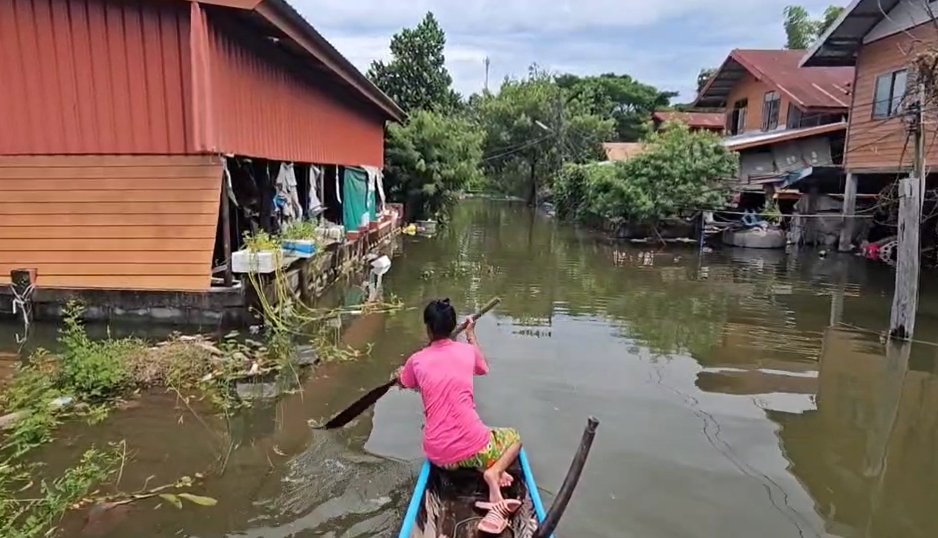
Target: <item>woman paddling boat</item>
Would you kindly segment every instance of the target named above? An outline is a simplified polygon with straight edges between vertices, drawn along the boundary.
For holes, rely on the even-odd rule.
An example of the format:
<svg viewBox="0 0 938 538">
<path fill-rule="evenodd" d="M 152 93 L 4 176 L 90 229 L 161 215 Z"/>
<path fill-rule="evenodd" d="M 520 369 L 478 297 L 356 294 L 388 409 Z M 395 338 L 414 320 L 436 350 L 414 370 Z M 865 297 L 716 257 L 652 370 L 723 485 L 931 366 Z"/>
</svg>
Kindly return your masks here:
<svg viewBox="0 0 938 538">
<path fill-rule="evenodd" d="M 478 525 L 479 531 L 497 536 L 504 532 L 512 516 L 523 504 L 517 499 L 505 499 L 501 489 L 510 487 L 515 479 L 506 471 L 516 460 L 522 447 L 520 435 L 513 428 L 490 428 L 483 423 L 476 410 L 474 398 L 474 376 L 488 374 L 489 367 L 479 346 L 471 319 L 466 326 L 467 343 L 457 342 L 450 337 L 457 324 L 456 312 L 448 299 L 430 301 L 424 311 L 423 318 L 430 343 L 427 347 L 411 356 L 396 375 L 402 387 L 420 392 L 424 408 L 426 423 L 424 429 L 423 448 L 428 460 L 439 468 L 448 470 L 469 469 L 481 472 L 488 490 L 488 502 L 478 501 L 475 506 L 486 513 Z"/>
</svg>

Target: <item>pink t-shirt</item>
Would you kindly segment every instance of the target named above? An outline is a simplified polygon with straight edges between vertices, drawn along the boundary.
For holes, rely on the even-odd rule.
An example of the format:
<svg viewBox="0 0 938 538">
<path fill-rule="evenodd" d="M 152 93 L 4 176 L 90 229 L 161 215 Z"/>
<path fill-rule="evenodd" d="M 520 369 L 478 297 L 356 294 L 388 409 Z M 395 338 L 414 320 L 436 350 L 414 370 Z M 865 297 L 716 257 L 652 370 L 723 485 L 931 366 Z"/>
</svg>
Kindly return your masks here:
<svg viewBox="0 0 938 538">
<path fill-rule="evenodd" d="M 488 374 L 488 364 L 477 346 L 446 339 L 434 342 L 408 359 L 400 375 L 401 384 L 407 388 L 418 390 L 422 396 L 426 420 L 423 445 L 425 454 L 430 461 L 439 466 L 454 464 L 473 456 L 485 448 L 490 440 L 490 430 L 482 421 L 477 413 L 474 400 L 473 376 Z"/>
</svg>

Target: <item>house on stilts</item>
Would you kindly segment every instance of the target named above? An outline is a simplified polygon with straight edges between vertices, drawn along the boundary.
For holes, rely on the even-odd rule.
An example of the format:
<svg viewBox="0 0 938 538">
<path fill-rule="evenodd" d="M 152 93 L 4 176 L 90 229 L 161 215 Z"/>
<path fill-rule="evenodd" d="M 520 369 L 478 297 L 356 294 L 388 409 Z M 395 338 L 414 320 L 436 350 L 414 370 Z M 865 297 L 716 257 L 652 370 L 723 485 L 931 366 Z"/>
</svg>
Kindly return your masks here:
<svg viewBox="0 0 938 538">
<path fill-rule="evenodd" d="M 385 123 L 402 119 L 404 113 L 283 0 L 7 0 L 0 3 L 0 209 L 0 311 L 8 311 L 13 300 L 10 271 L 28 270 L 35 287 L 31 295 L 37 315 L 54 316 L 68 299 L 81 299 L 95 318 L 129 317 L 213 324 L 245 304 L 247 293 L 231 274 L 231 252 L 239 249 L 245 233 L 274 232 L 290 218 L 311 218 L 321 212 L 350 231 L 332 246 L 335 264 L 346 262 L 389 226 L 391 215 L 374 210 L 375 177 L 383 166 Z M 370 220 L 342 214 L 351 203 L 370 208 Z"/>
</svg>

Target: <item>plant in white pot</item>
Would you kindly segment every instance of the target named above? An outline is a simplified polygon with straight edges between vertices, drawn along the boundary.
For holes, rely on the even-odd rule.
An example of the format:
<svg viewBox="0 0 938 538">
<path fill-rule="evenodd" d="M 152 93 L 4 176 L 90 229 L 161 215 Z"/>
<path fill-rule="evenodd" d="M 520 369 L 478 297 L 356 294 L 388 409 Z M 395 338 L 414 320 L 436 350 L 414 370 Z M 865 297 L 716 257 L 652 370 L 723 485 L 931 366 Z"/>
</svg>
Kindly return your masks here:
<svg viewBox="0 0 938 538">
<path fill-rule="evenodd" d="M 281 233 L 282 245 L 284 251 L 289 255 L 301 258 L 310 258 L 317 252 L 316 227 L 311 221 L 298 220 L 289 224 Z"/>
<path fill-rule="evenodd" d="M 280 266 L 283 258 L 280 239 L 265 232 L 261 231 L 254 234 L 244 234 L 244 248 L 232 254 L 232 271 L 236 273 L 253 273 L 266 274 L 275 272 Z"/>
</svg>

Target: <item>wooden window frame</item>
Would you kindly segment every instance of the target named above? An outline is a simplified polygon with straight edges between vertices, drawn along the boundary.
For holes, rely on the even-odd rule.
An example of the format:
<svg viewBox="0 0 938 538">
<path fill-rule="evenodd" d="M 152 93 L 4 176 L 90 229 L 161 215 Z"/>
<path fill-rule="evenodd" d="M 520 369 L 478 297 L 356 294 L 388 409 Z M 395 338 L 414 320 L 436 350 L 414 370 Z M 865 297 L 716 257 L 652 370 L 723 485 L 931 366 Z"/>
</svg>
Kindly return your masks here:
<svg viewBox="0 0 938 538">
<path fill-rule="evenodd" d="M 743 133 L 745 132 L 746 115 L 748 107 L 748 99 L 744 98 L 736 101 L 733 105 L 733 108 L 728 112 L 727 129 L 727 134 L 731 136 Z"/>
<path fill-rule="evenodd" d="M 773 90 L 765 93 L 763 97 L 762 122 L 762 131 L 766 132 L 777 128 L 779 124 L 781 104 L 781 97 L 780 92 Z"/>
<path fill-rule="evenodd" d="M 905 86 L 902 90 L 903 98 L 908 90 L 908 68 L 902 68 L 880 74 L 875 77 L 873 88 L 874 92 L 872 102 L 871 119 L 876 120 L 883 120 L 900 116 L 903 108 L 901 102 L 896 106 L 895 100 L 896 96 L 896 86 L 897 76 L 901 74 L 905 74 Z M 888 96 L 884 98 L 880 98 L 879 92 L 880 80 L 889 76 L 889 85 Z M 878 105 L 883 102 L 888 103 L 888 108 L 886 114 L 879 114 L 877 111 Z"/>
</svg>

